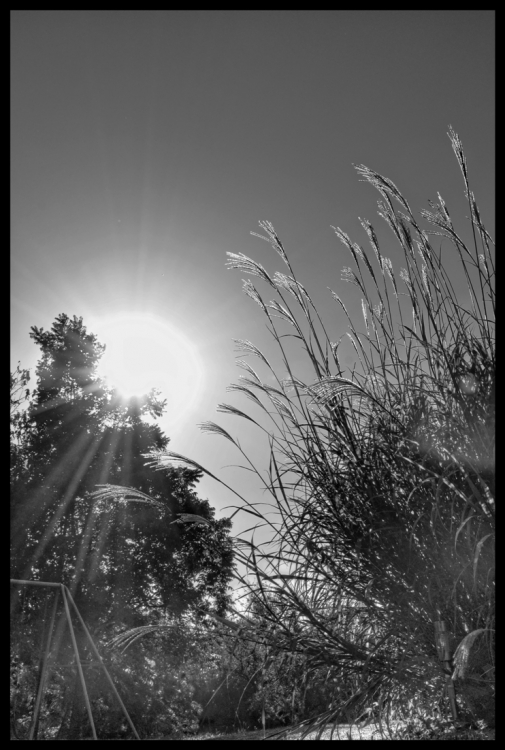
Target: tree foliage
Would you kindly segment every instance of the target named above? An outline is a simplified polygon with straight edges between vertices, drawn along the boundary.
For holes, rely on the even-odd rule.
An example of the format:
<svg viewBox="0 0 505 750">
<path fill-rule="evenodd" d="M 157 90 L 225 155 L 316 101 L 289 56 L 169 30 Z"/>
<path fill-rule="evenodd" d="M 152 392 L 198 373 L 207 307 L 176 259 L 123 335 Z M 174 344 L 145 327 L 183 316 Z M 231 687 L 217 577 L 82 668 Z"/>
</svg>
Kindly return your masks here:
<svg viewBox="0 0 505 750">
<path fill-rule="evenodd" d="M 81 318 L 60 314 L 48 332 L 33 326 L 30 335 L 42 351 L 36 370 L 37 384 L 31 394 L 26 387 L 30 374 L 19 367 L 11 376 L 11 514 L 12 520 L 11 577 L 62 583 L 70 588 L 81 613 L 94 636 L 105 642 L 122 630 L 154 621 L 176 622 L 184 613 L 225 612 L 229 602 L 228 585 L 232 574 L 233 560 L 228 519 L 218 520 L 209 502 L 198 497 L 195 487 L 202 473 L 189 468 L 170 467 L 162 474 L 146 467 L 143 454 L 165 448 L 169 441 L 156 424 L 146 422 L 146 416 L 161 417 L 165 404 L 155 390 L 140 398 L 124 399 L 97 375 L 97 366 L 105 348 L 92 333 L 88 332 Z M 27 590 L 20 601 L 18 590 L 12 601 L 14 629 L 23 620 L 26 638 L 33 648 L 23 649 L 24 657 L 18 662 L 19 668 L 36 667 L 36 623 L 41 619 L 41 596 Z M 108 502 L 94 496 L 97 485 L 134 486 L 157 501 L 155 508 L 140 502 Z M 180 514 L 197 514 L 207 521 L 206 527 L 180 523 Z M 60 650 L 71 663 L 70 643 L 63 641 Z M 190 647 L 178 637 L 174 648 Z M 150 656 L 146 651 L 141 658 L 145 668 Z M 33 640 L 26 630 L 34 629 Z"/>
</svg>

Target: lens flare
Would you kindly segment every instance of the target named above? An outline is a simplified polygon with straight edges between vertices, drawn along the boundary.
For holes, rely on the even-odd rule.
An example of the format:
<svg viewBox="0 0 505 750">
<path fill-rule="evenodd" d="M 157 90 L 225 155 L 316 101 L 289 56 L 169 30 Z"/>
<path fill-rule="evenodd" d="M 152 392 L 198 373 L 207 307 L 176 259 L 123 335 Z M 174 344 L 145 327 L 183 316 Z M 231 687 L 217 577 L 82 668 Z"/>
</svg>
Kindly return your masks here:
<svg viewBox="0 0 505 750">
<path fill-rule="evenodd" d="M 160 390 L 162 398 L 167 400 L 166 413 L 172 423 L 181 420 L 187 412 L 194 409 L 201 395 L 203 383 L 203 368 L 196 346 L 177 328 L 164 321 L 149 315 L 137 315 L 129 314 L 103 320 L 91 330 L 97 333 L 99 341 L 107 346 L 99 366 L 99 374 L 126 399 L 144 394 L 155 388 Z"/>
</svg>

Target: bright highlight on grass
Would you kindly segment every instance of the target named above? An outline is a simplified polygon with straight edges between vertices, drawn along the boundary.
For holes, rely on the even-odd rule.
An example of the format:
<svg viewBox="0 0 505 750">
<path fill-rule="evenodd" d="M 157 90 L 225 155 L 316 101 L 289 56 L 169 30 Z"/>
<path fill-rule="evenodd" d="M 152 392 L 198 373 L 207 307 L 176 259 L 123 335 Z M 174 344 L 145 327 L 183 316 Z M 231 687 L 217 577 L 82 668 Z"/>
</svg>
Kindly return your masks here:
<svg viewBox="0 0 505 750">
<path fill-rule="evenodd" d="M 178 421 L 195 406 L 201 395 L 203 380 L 203 367 L 196 348 L 186 336 L 174 327 L 152 316 L 129 314 L 108 319 L 99 325 L 101 338 L 107 346 L 99 367 L 100 374 L 106 379 L 111 386 L 116 387 L 125 399 L 145 394 L 153 388 L 159 388 L 163 398 L 167 400 L 167 414 L 172 422 Z"/>
</svg>

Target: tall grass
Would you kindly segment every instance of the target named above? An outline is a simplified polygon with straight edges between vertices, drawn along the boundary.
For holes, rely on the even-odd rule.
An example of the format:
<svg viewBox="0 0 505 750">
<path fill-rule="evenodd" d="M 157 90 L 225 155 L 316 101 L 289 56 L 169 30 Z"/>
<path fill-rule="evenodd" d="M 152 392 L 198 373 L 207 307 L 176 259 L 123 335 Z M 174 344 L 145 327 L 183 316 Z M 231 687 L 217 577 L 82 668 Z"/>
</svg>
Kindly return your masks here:
<svg viewBox="0 0 505 750">
<path fill-rule="evenodd" d="M 456 231 L 442 196 L 420 215 L 433 229 L 422 229 L 409 205 L 392 181 L 362 165 L 356 167 L 359 176 L 379 191 L 379 212 L 402 249 L 405 266 L 396 276 L 390 259 L 382 254 L 374 227 L 367 219 L 360 220 L 372 250 L 371 254 L 336 226 L 335 233 L 349 252 L 353 267 L 344 267 L 341 278 L 359 289 L 364 321 L 352 320 L 342 299 L 332 290 L 333 298 L 347 319 L 358 364 L 347 378 L 339 360 L 339 344 L 333 342 L 308 292 L 296 276 L 285 248 L 270 222 L 260 222 L 262 233 L 288 271 L 272 274 L 246 255 L 229 253 L 228 268 L 245 272 L 244 292 L 259 305 L 280 354 L 281 367 L 277 369 L 255 345 L 243 339 L 236 342 L 245 375 L 228 390 L 248 397 L 255 412 L 220 403 L 218 411 L 245 419 L 249 428 L 261 431 L 271 446 L 267 478 L 249 459 L 230 432 L 210 421 L 201 426 L 204 431 L 224 437 L 240 451 L 269 494 L 273 513 L 265 512 L 243 495 L 234 512 L 245 511 L 271 532 L 269 544 L 236 539 L 236 555 L 247 571 L 240 579 L 251 600 L 262 607 L 261 632 L 250 618 L 242 636 L 267 642 L 267 658 L 284 653 L 303 654 L 307 680 L 315 670 L 326 669 L 329 680 L 351 686 L 343 700 L 329 704 L 307 726 L 307 730 L 352 718 L 373 707 L 387 720 L 438 698 L 445 676 L 435 648 L 433 621 L 448 619 L 456 642 L 478 627 L 494 633 L 494 486 L 495 300 L 493 243 L 484 226 L 471 188 L 461 142 L 451 127 L 449 137 L 462 174 L 471 223 L 472 242 L 469 246 Z M 301 378 L 286 348 L 286 331 L 298 342 L 313 375 Z M 213 475 L 191 459 L 172 452 L 149 454 L 151 464 L 160 469 L 176 459 Z M 466 310 L 452 282 L 458 272 L 464 277 L 470 300 Z M 258 280 L 275 299 L 271 302 L 249 277 Z"/>
</svg>

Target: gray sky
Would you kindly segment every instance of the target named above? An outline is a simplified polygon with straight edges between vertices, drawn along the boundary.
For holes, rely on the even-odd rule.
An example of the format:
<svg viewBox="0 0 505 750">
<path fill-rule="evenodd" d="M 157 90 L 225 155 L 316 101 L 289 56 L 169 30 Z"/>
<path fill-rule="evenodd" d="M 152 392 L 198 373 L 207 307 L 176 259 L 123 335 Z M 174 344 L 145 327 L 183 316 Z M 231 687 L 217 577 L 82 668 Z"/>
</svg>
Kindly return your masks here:
<svg viewBox="0 0 505 750">
<path fill-rule="evenodd" d="M 340 270 L 353 262 L 330 226 L 339 226 L 361 245 L 368 242 L 357 216 L 371 219 L 398 274 L 401 255 L 376 213 L 378 193 L 357 179 L 352 163 L 364 164 L 392 179 L 416 211 L 440 192 L 463 235 L 469 227 L 460 171 L 446 134 L 450 123 L 463 140 L 471 183 L 486 226 L 494 237 L 495 79 L 494 11 L 15 11 L 11 13 L 12 35 L 12 274 L 11 361 L 33 369 L 40 353 L 29 337 L 30 325 L 49 328 L 57 314 L 79 315 L 102 342 L 112 347 L 117 317 L 149 315 L 160 354 L 153 384 L 162 386 L 170 408 L 161 422 L 173 450 L 193 457 L 253 499 L 257 494 L 249 474 L 220 467 L 241 462 L 224 439 L 200 433 L 196 423 L 215 419 L 240 440 L 265 469 L 269 450 L 238 419 L 216 414 L 216 405 L 223 400 L 253 411 L 251 404 L 224 391 L 238 377 L 232 338 L 248 339 L 272 352 L 260 309 L 241 290 L 242 272 L 225 270 L 226 251 L 242 252 L 263 264 L 270 272 L 286 270 L 270 246 L 249 235 L 263 218 L 272 222 L 285 245 L 296 272 L 319 306 L 335 341 L 347 330 L 327 287 L 335 289 L 355 316 L 361 315 L 358 291 L 340 280 Z M 207 478 L 198 489 L 220 511 L 233 497 Z M 197 357 L 200 383 L 195 386 L 187 371 Z M 181 413 L 182 401 L 191 405 Z"/>
</svg>

